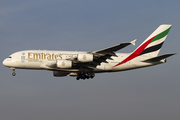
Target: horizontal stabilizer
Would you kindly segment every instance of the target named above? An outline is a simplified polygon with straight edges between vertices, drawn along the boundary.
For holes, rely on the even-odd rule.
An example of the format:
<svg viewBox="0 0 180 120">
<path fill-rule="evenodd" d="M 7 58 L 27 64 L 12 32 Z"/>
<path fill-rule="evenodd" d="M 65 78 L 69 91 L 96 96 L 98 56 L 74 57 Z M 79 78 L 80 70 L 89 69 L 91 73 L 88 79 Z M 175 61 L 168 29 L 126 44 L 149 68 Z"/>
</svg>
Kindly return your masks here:
<svg viewBox="0 0 180 120">
<path fill-rule="evenodd" d="M 146 62 L 150 63 L 153 62 L 157 62 L 171 56 L 176 54 L 177 53 L 174 53 L 170 54 L 166 54 L 155 57 L 142 61 L 142 62 Z"/>
</svg>

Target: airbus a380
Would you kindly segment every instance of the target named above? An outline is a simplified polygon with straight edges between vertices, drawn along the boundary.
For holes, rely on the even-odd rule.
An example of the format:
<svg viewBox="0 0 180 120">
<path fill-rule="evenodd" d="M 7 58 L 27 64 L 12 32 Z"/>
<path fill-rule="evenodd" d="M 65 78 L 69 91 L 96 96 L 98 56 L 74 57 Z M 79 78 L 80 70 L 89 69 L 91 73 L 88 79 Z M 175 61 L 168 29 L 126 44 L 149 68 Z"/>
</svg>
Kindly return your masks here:
<svg viewBox="0 0 180 120">
<path fill-rule="evenodd" d="M 108 48 L 95 51 L 88 52 L 66 51 L 61 51 L 39 50 L 28 50 L 16 52 L 12 54 L 7 58 L 3 61 L 3 65 L 12 69 L 13 71 L 12 76 L 16 76 L 15 69 L 31 69 L 48 70 L 53 71 L 53 75 L 57 77 L 61 77 L 69 75 L 72 76 L 76 76 L 76 80 L 83 79 L 87 79 L 95 77 L 95 73 L 109 72 L 113 72 L 129 70 L 134 69 L 160 64 L 166 62 L 166 58 L 171 56 L 175 54 L 175 53 L 170 54 L 166 54 L 158 56 L 158 54 L 167 36 L 170 29 L 172 25 L 164 24 L 158 27 L 144 42 L 131 53 L 114 53 L 117 51 L 131 44 L 135 45 L 135 40 L 126 43 L 122 43 Z"/>
</svg>

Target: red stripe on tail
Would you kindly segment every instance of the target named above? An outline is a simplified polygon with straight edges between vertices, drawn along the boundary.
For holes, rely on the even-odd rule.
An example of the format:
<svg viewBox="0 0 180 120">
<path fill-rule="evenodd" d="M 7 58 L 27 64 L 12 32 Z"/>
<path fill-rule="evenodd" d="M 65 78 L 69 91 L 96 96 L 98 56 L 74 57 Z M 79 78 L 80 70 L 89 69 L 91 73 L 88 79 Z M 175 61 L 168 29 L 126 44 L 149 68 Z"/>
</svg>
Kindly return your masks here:
<svg viewBox="0 0 180 120">
<path fill-rule="evenodd" d="M 149 44 L 156 36 L 154 36 L 154 37 L 145 42 L 145 43 L 138 48 L 129 56 L 121 62 L 115 65 L 114 67 L 118 66 L 127 62 L 133 59 L 139 55 Z"/>
</svg>

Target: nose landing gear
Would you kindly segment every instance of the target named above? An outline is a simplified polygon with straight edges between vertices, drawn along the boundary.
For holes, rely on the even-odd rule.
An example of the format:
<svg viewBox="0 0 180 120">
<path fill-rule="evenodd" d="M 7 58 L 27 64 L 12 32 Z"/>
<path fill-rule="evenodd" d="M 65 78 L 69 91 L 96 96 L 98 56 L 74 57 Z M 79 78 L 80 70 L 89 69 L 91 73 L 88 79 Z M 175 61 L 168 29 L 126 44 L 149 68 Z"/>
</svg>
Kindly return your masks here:
<svg viewBox="0 0 180 120">
<path fill-rule="evenodd" d="M 11 68 L 13 71 L 12 76 L 15 76 L 16 75 L 15 70 L 15 68 Z"/>
</svg>

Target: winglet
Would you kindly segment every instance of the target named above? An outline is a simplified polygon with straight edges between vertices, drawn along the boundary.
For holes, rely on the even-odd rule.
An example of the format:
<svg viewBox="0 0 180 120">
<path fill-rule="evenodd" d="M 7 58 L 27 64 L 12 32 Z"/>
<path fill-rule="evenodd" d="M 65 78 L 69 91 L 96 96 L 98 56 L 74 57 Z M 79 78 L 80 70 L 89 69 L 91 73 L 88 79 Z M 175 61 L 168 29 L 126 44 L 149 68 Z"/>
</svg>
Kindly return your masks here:
<svg viewBox="0 0 180 120">
<path fill-rule="evenodd" d="M 135 47 L 135 42 L 137 39 L 134 40 L 130 42 L 130 43 L 134 45 Z"/>
</svg>

